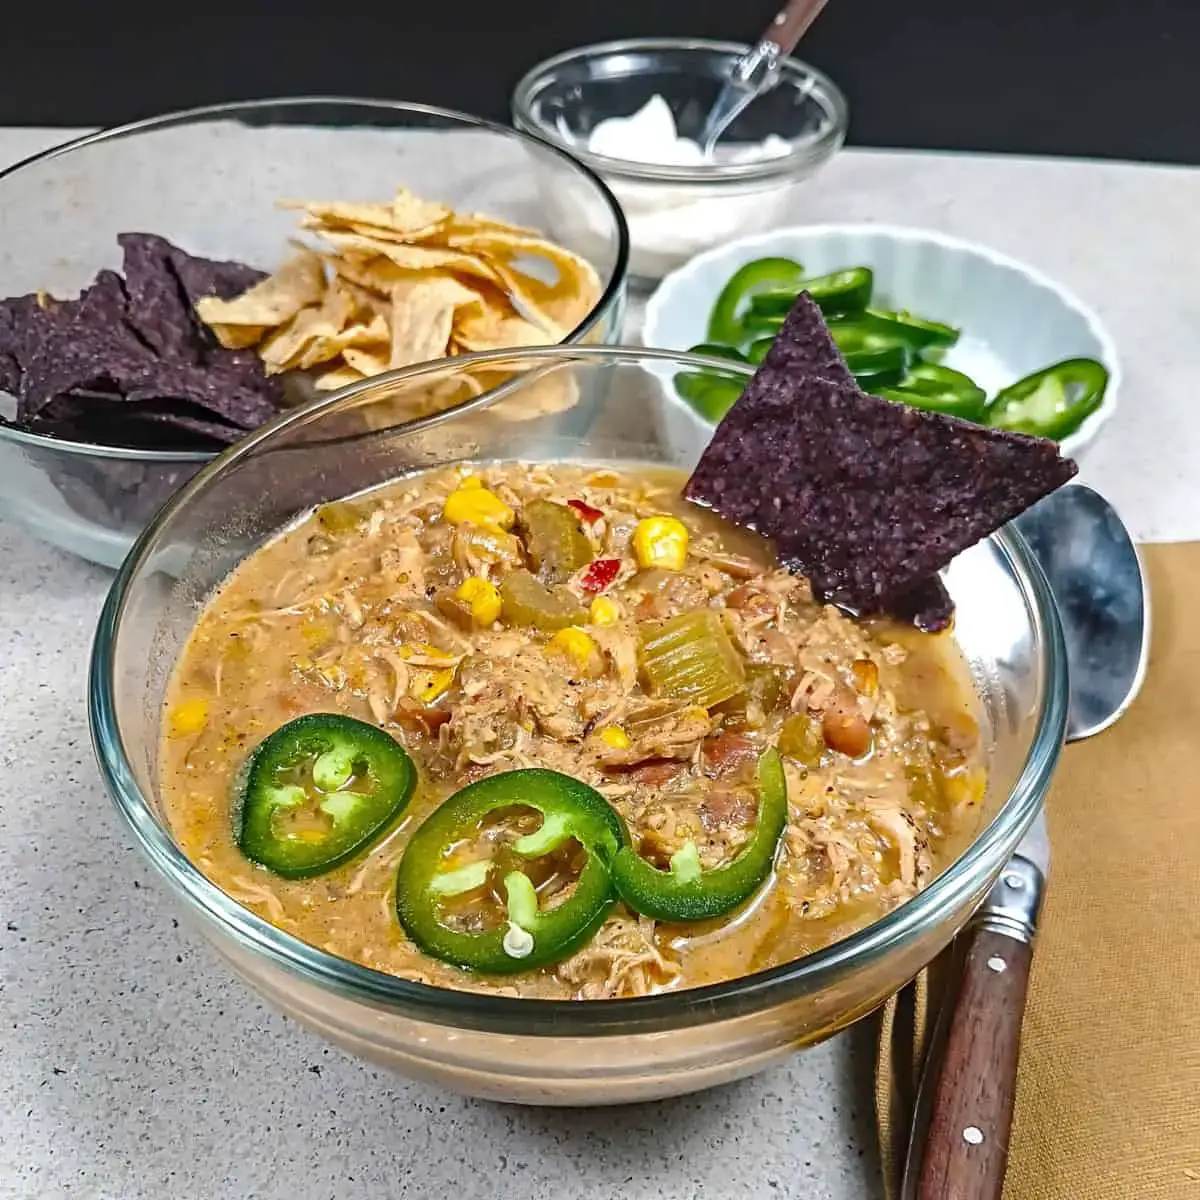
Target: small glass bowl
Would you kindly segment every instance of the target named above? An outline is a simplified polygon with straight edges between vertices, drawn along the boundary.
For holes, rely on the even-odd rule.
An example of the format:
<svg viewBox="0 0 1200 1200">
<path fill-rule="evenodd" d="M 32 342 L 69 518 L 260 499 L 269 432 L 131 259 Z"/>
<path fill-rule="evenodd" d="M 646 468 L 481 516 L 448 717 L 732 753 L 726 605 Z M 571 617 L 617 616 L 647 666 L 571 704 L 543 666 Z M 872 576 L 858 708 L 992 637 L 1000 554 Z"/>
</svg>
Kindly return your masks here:
<svg viewBox="0 0 1200 1200">
<path fill-rule="evenodd" d="M 827 76 L 794 57 L 781 60 L 779 84 L 749 105 L 724 134 L 719 145 L 760 142 L 772 135 L 788 143 L 788 152 L 768 159 L 687 166 L 650 164 L 596 154 L 587 149 L 588 134 L 604 119 L 630 116 L 655 95 L 667 100 L 680 135 L 697 141 L 710 108 L 735 61 L 750 48 L 737 43 L 689 39 L 664 38 L 617 41 L 582 47 L 542 61 L 516 85 L 512 101 L 514 124 L 571 153 L 606 180 L 626 212 L 632 242 L 631 273 L 641 287 L 653 283 L 696 254 L 726 240 L 772 227 L 784 217 L 796 187 L 811 177 L 842 147 L 849 121 L 846 97 Z"/>
<path fill-rule="evenodd" d="M 205 601 L 241 561 L 311 506 L 364 490 L 412 471 L 456 463 L 513 460 L 693 468 L 712 431 L 675 393 L 676 374 L 713 367 L 713 360 L 671 352 L 619 347 L 560 346 L 470 355 L 382 375 L 301 407 L 243 439 L 191 480 L 155 518 L 120 569 L 99 621 L 90 671 L 89 706 L 92 738 L 107 788 L 137 841 L 190 921 L 242 978 L 283 1012 L 352 1052 L 417 1078 L 482 1098 L 533 1104 L 592 1105 L 652 1100 L 728 1082 L 786 1058 L 871 1011 L 940 953 L 988 891 L 1042 804 L 1063 743 L 1068 693 L 1066 653 L 1057 611 L 1042 572 L 1017 533 L 1007 528 L 957 557 L 945 579 L 958 607 L 954 633 L 971 669 L 989 732 L 989 780 L 977 834 L 964 829 L 960 855 L 918 896 L 844 939 L 795 961 L 726 982 L 632 999 L 551 1001 L 449 990 L 395 977 L 337 958 L 277 928 L 221 891 L 179 850 L 164 816 L 159 774 L 160 720 L 167 680 Z M 477 398 L 418 420 L 407 419 L 431 392 L 472 379 Z M 751 367 L 722 362 L 719 369 L 748 380 Z"/>
<path fill-rule="evenodd" d="M 504 126 L 448 110 L 394 101 L 329 98 L 293 98 L 234 103 L 168 114 L 79 138 L 0 171 L 0 283 L 4 297 L 45 290 L 56 296 L 74 297 L 103 268 L 120 268 L 119 232 L 159 233 L 192 253 L 274 269 L 286 258 L 297 217 L 276 204 L 287 198 L 368 200 L 391 196 L 399 184 L 465 211 L 481 211 L 535 229 L 589 260 L 600 278 L 601 296 L 566 341 L 600 343 L 618 340 L 624 310 L 628 249 L 627 227 L 613 195 L 593 172 L 559 149 Z M 26 433 L 0 423 L 0 518 L 20 523 L 38 538 L 106 566 L 118 566 L 136 536 L 165 500 L 213 454 L 97 445 Z M 561 207 L 586 216 L 587 248 L 556 220 Z M 8 401 L 0 393 L 0 414 L 9 415 Z"/>
</svg>

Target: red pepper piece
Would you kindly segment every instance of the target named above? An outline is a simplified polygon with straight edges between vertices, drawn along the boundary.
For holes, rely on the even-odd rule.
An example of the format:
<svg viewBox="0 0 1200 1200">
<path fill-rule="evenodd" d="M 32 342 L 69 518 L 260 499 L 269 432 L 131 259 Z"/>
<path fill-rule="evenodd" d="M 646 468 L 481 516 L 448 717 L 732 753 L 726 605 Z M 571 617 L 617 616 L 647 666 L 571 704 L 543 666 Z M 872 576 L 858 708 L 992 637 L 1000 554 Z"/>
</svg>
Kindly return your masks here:
<svg viewBox="0 0 1200 1200">
<path fill-rule="evenodd" d="M 617 577 L 621 568 L 621 561 L 617 559 L 596 559 L 586 569 L 580 581 L 580 587 L 585 593 L 594 594 L 604 591 Z"/>
<path fill-rule="evenodd" d="M 573 510 L 585 524 L 593 524 L 602 519 L 604 515 L 603 511 L 592 506 L 579 499 L 572 499 L 567 502 L 569 508 Z"/>
</svg>

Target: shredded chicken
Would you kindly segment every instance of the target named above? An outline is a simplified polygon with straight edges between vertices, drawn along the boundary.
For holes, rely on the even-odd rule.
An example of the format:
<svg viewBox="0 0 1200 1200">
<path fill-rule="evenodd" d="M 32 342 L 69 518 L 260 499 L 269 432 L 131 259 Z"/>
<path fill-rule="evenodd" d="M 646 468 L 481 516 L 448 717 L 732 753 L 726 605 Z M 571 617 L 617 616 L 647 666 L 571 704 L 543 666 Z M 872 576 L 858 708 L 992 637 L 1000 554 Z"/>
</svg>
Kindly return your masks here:
<svg viewBox="0 0 1200 1200">
<path fill-rule="evenodd" d="M 654 922 L 647 918 L 616 917 L 609 920 L 586 947 L 558 965 L 555 975 L 575 989 L 574 994 L 578 999 L 606 999 L 644 995 L 664 989 L 680 977 L 682 967 L 656 944 Z"/>
</svg>

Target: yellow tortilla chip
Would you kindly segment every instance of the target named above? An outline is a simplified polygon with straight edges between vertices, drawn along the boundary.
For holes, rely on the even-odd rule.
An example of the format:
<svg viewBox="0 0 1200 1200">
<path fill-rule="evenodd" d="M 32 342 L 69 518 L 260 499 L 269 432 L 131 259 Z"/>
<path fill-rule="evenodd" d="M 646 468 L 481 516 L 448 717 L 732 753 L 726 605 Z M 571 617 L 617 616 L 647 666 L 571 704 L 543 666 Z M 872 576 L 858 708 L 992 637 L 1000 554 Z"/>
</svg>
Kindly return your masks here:
<svg viewBox="0 0 1200 1200">
<path fill-rule="evenodd" d="M 297 368 L 314 343 L 338 334 L 350 319 L 354 310 L 354 300 L 343 292 L 332 288 L 327 290 L 320 305 L 303 310 L 281 327 L 264 342 L 260 350 L 260 356 L 269 374 Z"/>
<path fill-rule="evenodd" d="M 197 312 L 225 347 L 254 347 L 269 372 L 312 371 L 319 390 L 337 389 L 392 369 L 468 352 L 562 341 L 596 303 L 602 287 L 590 264 L 564 248 L 546 241 L 537 231 L 478 213 L 457 213 L 444 204 L 424 200 L 400 186 L 390 202 L 372 203 L 307 200 L 284 201 L 280 206 L 301 211 L 300 226 L 316 234 L 313 245 L 297 242 L 298 252 L 278 272 L 230 302 L 207 297 L 197 304 Z M 419 409 L 434 412 L 478 393 L 475 387 L 424 380 Z M 548 408 L 545 398 L 530 407 Z"/>
<path fill-rule="evenodd" d="M 478 313 L 469 313 L 456 320 L 452 335 L 452 342 L 457 349 L 469 352 L 489 350 L 510 347 L 532 346 L 546 344 L 548 334 L 543 329 L 515 313 L 506 313 L 490 307 Z"/>
<path fill-rule="evenodd" d="M 386 321 L 390 314 L 390 300 L 335 273 L 329 287 L 342 292 L 350 298 L 353 304 L 356 320 L 371 322 L 377 317 L 383 317 Z"/>
<path fill-rule="evenodd" d="M 321 336 L 312 341 L 295 364 L 301 369 L 307 369 L 328 362 L 341 355 L 348 348 L 386 349 L 389 341 L 389 331 L 387 322 L 383 316 L 377 316 L 369 324 L 357 323 L 332 334 Z"/>
<path fill-rule="evenodd" d="M 456 235 L 469 234 L 480 232 L 491 232 L 536 238 L 540 238 L 542 234 L 536 229 L 517 225 L 484 214 L 476 213 L 466 214 L 452 214 L 444 226 L 444 236 L 448 239 Z"/>
<path fill-rule="evenodd" d="M 201 297 L 194 306 L 197 313 L 207 325 L 273 327 L 283 324 L 303 309 L 320 301 L 325 290 L 325 274 L 321 257 L 305 248 L 291 258 L 275 273 L 232 300 L 226 301 L 214 296 Z"/>
<path fill-rule="evenodd" d="M 320 375 L 314 382 L 315 388 L 321 391 L 333 391 L 361 381 L 364 377 L 360 372 L 350 367 L 340 366 L 327 371 Z"/>
<path fill-rule="evenodd" d="M 602 287 L 594 268 L 579 256 L 542 238 L 486 230 L 453 235 L 446 240 L 450 246 L 485 258 L 502 277 L 521 307 L 526 307 L 530 318 L 560 331 L 558 337 L 563 337 L 583 320 L 599 299 Z M 538 259 L 549 265 L 555 277 L 554 282 L 547 282 L 527 269 Z"/>
<path fill-rule="evenodd" d="M 269 331 L 271 326 L 213 324 L 209 326 L 212 332 L 222 346 L 229 349 L 239 349 L 246 348 L 256 345 Z"/>
<path fill-rule="evenodd" d="M 390 367 L 395 368 L 430 361 L 446 356 L 457 313 L 461 310 L 484 310 L 480 294 L 449 275 L 433 275 L 397 285 L 392 292 L 391 343 Z"/>
<path fill-rule="evenodd" d="M 383 373 L 389 369 L 389 364 L 386 353 L 378 353 L 355 347 L 347 347 L 343 353 L 343 358 L 347 366 L 351 367 L 365 377 L 369 377 Z"/>
<path fill-rule="evenodd" d="M 357 225 L 398 234 L 434 228 L 454 215 L 452 210 L 443 204 L 424 200 L 402 186 L 397 192 L 391 204 L 326 201 L 289 200 L 281 202 L 279 208 L 300 209 L 306 214 L 302 225 L 307 228 L 320 228 L 324 226 L 348 226 Z"/>
<path fill-rule="evenodd" d="M 493 282 L 502 282 L 496 270 L 483 257 L 469 252 L 432 246 L 397 243 L 356 234 L 334 231 L 323 234 L 326 241 L 346 253 L 369 259 L 373 256 L 382 256 L 395 266 L 406 271 L 429 271 L 450 270 L 465 274 L 475 275 Z"/>
</svg>

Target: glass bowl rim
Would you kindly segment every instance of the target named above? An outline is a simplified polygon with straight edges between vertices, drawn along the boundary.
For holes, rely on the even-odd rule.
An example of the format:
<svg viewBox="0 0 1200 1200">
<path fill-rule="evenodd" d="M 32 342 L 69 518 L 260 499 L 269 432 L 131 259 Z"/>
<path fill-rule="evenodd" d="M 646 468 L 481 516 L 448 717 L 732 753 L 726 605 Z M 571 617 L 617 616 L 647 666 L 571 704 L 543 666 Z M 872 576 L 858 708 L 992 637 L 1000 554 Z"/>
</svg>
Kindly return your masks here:
<svg viewBox="0 0 1200 1200">
<path fill-rule="evenodd" d="M 607 207 L 616 235 L 616 253 L 611 279 L 582 321 L 567 334 L 564 344 L 584 338 L 618 303 L 629 277 L 630 235 L 623 209 L 601 175 L 561 146 L 531 130 L 519 129 L 457 110 L 411 101 L 332 95 L 306 94 L 225 102 L 174 110 L 91 131 L 45 148 L 0 169 L 0 196 L 6 180 L 19 172 L 82 149 L 140 135 L 264 109 L 329 105 L 413 113 L 447 119 L 517 141 L 531 141 L 550 151 L 562 164 L 582 174 L 596 189 Z M 166 464 L 209 461 L 217 456 L 217 451 L 158 450 L 81 442 L 30 432 L 0 421 L 0 440 L 70 455 Z"/>
<path fill-rule="evenodd" d="M 723 53 L 735 59 L 751 50 L 751 45 L 726 40 L 671 37 L 650 37 L 607 41 L 577 47 L 542 60 L 523 75 L 513 89 L 511 103 L 515 126 L 557 146 L 593 169 L 606 175 L 636 182 L 670 182 L 685 186 L 786 179 L 828 159 L 844 141 L 849 123 L 849 105 L 844 93 L 828 75 L 804 60 L 789 55 L 780 59 L 780 82 L 808 83 L 811 97 L 825 109 L 829 124 L 808 141 L 789 140 L 793 147 L 787 154 L 754 162 L 716 164 L 700 167 L 645 163 L 593 153 L 585 146 L 568 140 L 533 114 L 532 101 L 554 71 L 568 64 L 638 51 L 703 51 Z"/>
<path fill-rule="evenodd" d="M 961 902 L 987 871 L 998 870 L 1029 827 L 1044 800 L 1065 738 L 1068 704 L 1066 647 L 1055 601 L 1041 568 L 1015 527 L 1005 527 L 989 539 L 1005 558 L 1032 614 L 1032 631 L 1046 669 L 1045 691 L 1021 774 L 999 809 L 958 858 L 912 899 L 847 937 L 791 962 L 720 983 L 632 998 L 596 1000 L 549 1000 L 506 997 L 425 985 L 357 964 L 309 945 L 232 900 L 188 860 L 158 820 L 135 780 L 117 722 L 112 688 L 115 646 L 131 582 L 152 559 L 158 534 L 193 497 L 261 443 L 288 428 L 317 420 L 325 410 L 379 388 L 478 364 L 488 365 L 513 359 L 637 364 L 650 360 L 687 368 L 720 366 L 751 377 L 753 366 L 671 351 L 628 346 L 557 345 L 473 353 L 392 371 L 315 399 L 277 418 L 221 453 L 180 489 L 142 532 L 119 569 L 105 601 L 94 637 L 88 677 L 88 718 L 93 749 L 108 793 L 144 852 L 174 892 L 257 955 L 325 990 L 439 1025 L 533 1036 L 587 1036 L 669 1029 L 714 1022 L 770 1006 L 772 995 L 798 985 L 812 990 L 850 970 L 872 964 L 937 923 L 938 913 Z M 394 427 L 416 432 L 486 408 L 508 394 L 507 384 L 455 407 Z"/>
</svg>

